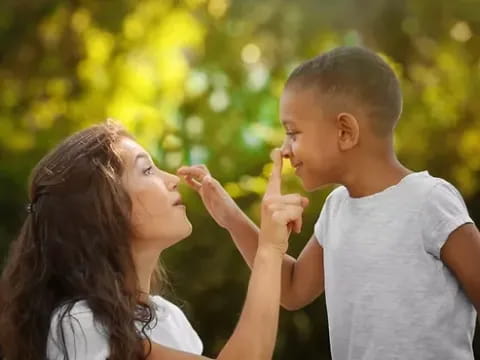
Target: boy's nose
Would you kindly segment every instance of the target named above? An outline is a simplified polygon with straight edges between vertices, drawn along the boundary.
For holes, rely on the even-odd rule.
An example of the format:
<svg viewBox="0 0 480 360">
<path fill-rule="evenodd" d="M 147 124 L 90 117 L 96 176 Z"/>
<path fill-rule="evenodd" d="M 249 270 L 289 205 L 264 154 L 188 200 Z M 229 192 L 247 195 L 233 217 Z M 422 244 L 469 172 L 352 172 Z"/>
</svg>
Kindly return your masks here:
<svg viewBox="0 0 480 360">
<path fill-rule="evenodd" d="M 282 157 L 286 159 L 290 159 L 291 157 L 291 148 L 288 143 L 289 142 L 285 141 L 280 148 Z"/>
</svg>

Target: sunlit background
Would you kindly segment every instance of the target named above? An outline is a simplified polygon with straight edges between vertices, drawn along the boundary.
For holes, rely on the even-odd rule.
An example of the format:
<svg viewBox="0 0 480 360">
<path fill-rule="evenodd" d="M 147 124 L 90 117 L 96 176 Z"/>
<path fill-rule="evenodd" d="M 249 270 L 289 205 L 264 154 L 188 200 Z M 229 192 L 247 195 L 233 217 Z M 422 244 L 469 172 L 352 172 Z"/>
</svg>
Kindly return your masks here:
<svg viewBox="0 0 480 360">
<path fill-rule="evenodd" d="M 339 45 L 366 45 L 376 50 L 393 66 L 401 80 L 405 98 L 405 110 L 397 132 L 396 144 L 400 159 L 409 167 L 446 178 L 460 189 L 475 220 L 480 218 L 480 0 L 351 0 L 322 1 L 306 0 L 287 1 L 275 0 L 118 0 L 114 1 L 2 0 L 0 6 L 0 252 L 2 258 L 25 216 L 27 177 L 33 165 L 59 140 L 77 130 L 110 117 L 120 120 L 152 154 L 160 167 L 173 172 L 181 164 L 205 163 L 247 213 L 258 223 L 259 205 L 269 171 L 268 156 L 271 148 L 281 143 L 283 135 L 278 119 L 278 99 L 288 73 L 303 60 Z M 183 191 L 194 230 L 191 237 L 165 253 L 164 262 L 169 270 L 173 289 L 169 297 L 182 306 L 204 341 L 207 355 L 214 356 L 230 335 L 240 312 L 246 289 L 248 271 L 226 232 L 214 224 L 196 195 L 184 187 Z M 282 314 L 279 337 L 275 359 L 329 359 L 328 329 L 323 296 L 304 310 Z M 327 191 L 308 195 L 311 200 L 302 235 L 292 237 L 290 251 L 295 256 L 310 236 L 326 195 Z M 285 172 L 284 191 L 303 191 L 288 166 Z"/>
</svg>

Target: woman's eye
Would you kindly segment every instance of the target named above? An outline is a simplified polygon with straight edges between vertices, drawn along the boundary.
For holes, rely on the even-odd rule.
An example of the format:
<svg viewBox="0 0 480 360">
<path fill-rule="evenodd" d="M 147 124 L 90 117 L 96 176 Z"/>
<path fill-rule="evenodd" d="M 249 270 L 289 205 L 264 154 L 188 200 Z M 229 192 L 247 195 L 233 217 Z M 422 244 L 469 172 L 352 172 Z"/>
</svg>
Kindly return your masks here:
<svg viewBox="0 0 480 360">
<path fill-rule="evenodd" d="M 144 174 L 146 175 L 150 175 L 152 174 L 153 166 L 152 166 L 148 167 L 148 168 L 144 170 Z"/>
</svg>

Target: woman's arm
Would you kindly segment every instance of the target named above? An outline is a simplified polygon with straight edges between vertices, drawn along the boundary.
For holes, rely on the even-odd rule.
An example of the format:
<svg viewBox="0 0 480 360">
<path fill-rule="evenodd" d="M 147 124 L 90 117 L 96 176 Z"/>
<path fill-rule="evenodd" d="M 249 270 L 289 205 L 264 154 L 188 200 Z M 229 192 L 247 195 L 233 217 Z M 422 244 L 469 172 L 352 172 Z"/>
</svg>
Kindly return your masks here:
<svg viewBox="0 0 480 360">
<path fill-rule="evenodd" d="M 220 360 L 264 360 L 271 359 L 274 349 L 277 330 L 280 294 L 280 276 L 283 253 L 273 246 L 262 246 L 257 253 L 254 263 L 244 307 L 237 325 L 232 335 L 216 359 Z M 208 359 L 205 357 L 191 354 L 171 349 L 158 344 L 152 344 L 151 353 L 147 360 L 181 360 Z"/>
<path fill-rule="evenodd" d="M 262 210 L 261 227 L 258 239 L 258 248 L 256 252 L 244 307 L 234 332 L 216 359 L 221 360 L 267 360 L 272 358 L 277 333 L 281 286 L 281 270 L 283 257 L 288 247 L 288 240 L 291 229 L 290 224 L 300 222 L 303 211 L 303 206 L 296 204 L 290 204 L 284 201 L 284 197 L 280 193 L 282 159 L 279 150 L 272 154 L 274 162 L 273 169 L 262 204 Z M 203 357 L 174 351 L 154 343 L 149 360 L 177 360 L 206 359 Z"/>
</svg>

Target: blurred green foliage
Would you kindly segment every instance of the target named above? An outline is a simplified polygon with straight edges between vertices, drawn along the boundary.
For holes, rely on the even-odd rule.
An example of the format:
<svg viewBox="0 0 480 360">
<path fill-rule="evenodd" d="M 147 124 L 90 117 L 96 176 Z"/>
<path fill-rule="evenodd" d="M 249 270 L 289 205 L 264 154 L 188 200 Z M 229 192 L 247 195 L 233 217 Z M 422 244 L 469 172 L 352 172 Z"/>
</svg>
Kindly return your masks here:
<svg viewBox="0 0 480 360">
<path fill-rule="evenodd" d="M 119 0 L 115 1 L 1 0 L 0 10 L 0 255 L 4 256 L 10 240 L 14 238 L 23 219 L 28 175 L 34 164 L 57 142 L 74 131 L 109 117 L 116 118 L 126 125 L 152 154 L 161 168 L 173 171 L 181 164 L 205 163 L 249 215 L 258 221 L 258 207 L 268 171 L 268 155 L 271 148 L 281 143 L 283 135 L 277 116 L 278 97 L 289 71 L 302 60 L 341 44 L 364 44 L 377 50 L 392 64 L 401 79 L 405 98 L 404 114 L 397 131 L 396 143 L 399 156 L 406 165 L 417 170 L 425 169 L 454 183 L 463 192 L 474 219 L 480 220 L 480 102 L 476 100 L 480 87 L 480 1 L 476 0 L 356 0 L 319 1 L 245 0 Z M 206 345 L 206 354 L 215 354 L 229 336 L 238 317 L 244 298 L 248 271 L 225 231 L 218 228 L 208 216 L 196 195 L 183 188 L 194 230 L 191 237 L 165 253 L 164 261 L 170 271 L 177 298 L 183 300 L 185 308 Z M 329 359 L 328 330 L 323 297 L 302 311 L 282 314 L 276 359 Z M 309 237 L 326 193 L 309 194 L 312 203 L 307 211 L 303 234 L 292 239 L 290 252 L 296 256 Z M 302 191 L 291 170 L 286 168 L 284 191 Z"/>
</svg>

